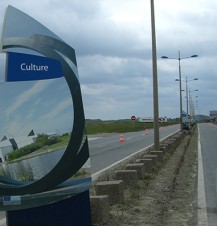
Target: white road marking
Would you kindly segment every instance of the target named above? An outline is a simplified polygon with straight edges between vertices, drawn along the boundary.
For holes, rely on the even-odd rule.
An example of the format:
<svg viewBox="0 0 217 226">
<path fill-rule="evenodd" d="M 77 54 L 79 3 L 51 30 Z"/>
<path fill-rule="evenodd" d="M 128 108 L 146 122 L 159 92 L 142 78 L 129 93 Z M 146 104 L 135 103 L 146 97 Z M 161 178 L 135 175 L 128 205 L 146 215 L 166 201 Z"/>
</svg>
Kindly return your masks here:
<svg viewBox="0 0 217 226">
<path fill-rule="evenodd" d="M 102 147 L 107 146 L 106 143 L 105 145 L 101 145 L 97 146 L 97 148 L 101 148 Z"/>
<path fill-rule="evenodd" d="M 96 140 L 102 138 L 100 137 L 88 137 L 88 141 L 91 141 Z"/>
<path fill-rule="evenodd" d="M 198 226 L 208 226 L 207 212 L 206 207 L 206 198 L 205 194 L 204 177 L 203 166 L 201 149 L 200 136 L 200 129 L 198 124 Z"/>
</svg>

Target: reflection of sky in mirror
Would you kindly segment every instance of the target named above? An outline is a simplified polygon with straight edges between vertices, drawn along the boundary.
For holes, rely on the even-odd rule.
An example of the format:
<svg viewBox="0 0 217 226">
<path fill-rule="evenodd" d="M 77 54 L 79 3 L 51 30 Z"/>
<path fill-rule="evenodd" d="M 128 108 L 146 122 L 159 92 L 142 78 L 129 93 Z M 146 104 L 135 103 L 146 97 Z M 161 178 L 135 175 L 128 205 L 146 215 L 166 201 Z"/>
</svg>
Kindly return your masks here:
<svg viewBox="0 0 217 226">
<path fill-rule="evenodd" d="M 66 82 L 64 78 L 55 79 L 23 82 L 15 82 L 1 83 L 0 86 L 0 140 L 5 135 L 20 136 L 27 135 L 33 128 L 35 134 L 57 132 L 60 134 L 71 131 L 73 120 L 73 105 L 71 96 Z"/>
<path fill-rule="evenodd" d="M 33 34 L 40 34 L 45 35 L 59 39 L 56 35 L 40 23 L 34 19 L 23 12 L 11 6 L 8 6 L 4 24 L 3 40 L 4 42 L 4 38 L 13 37 L 29 37 Z M 19 24 L 19 26 L 16 25 Z"/>
<path fill-rule="evenodd" d="M 0 54 L 0 84 L 3 80 L 4 82 L 5 68 L 5 62 L 6 54 Z"/>
</svg>

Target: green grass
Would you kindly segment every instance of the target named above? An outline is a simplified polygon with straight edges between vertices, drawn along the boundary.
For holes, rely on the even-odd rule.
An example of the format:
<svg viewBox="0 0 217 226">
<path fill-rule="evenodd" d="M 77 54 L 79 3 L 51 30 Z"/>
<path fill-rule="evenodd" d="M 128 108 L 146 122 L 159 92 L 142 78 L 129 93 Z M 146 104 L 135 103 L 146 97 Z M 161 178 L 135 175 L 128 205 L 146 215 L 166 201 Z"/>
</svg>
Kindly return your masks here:
<svg viewBox="0 0 217 226">
<path fill-rule="evenodd" d="M 56 143 L 48 146 L 46 146 L 42 148 L 41 148 L 34 152 L 35 153 L 45 152 L 51 150 L 57 150 L 59 149 L 67 146 L 69 141 L 70 137 L 69 135 L 66 135 L 61 137 L 61 142 Z"/>
<path fill-rule="evenodd" d="M 110 133 L 115 132 L 119 133 L 132 132 L 141 131 L 147 129 L 145 128 L 151 129 L 149 128 L 153 128 L 153 123 L 140 123 L 136 121 L 134 122 L 130 120 L 127 120 L 123 121 L 101 121 L 93 123 L 86 123 L 86 130 L 88 135 L 100 133 Z M 166 126 L 173 123 L 163 123 L 159 125 L 161 127 Z"/>
<path fill-rule="evenodd" d="M 34 151 L 34 152 L 27 154 L 22 155 L 24 156 L 15 157 L 7 162 L 15 162 L 19 161 L 36 156 L 42 154 L 53 151 L 64 148 L 67 146 L 70 138 L 70 135 L 63 135 L 65 136 L 61 136 L 61 142 L 56 143 L 48 146 L 48 145 L 45 146 Z"/>
</svg>

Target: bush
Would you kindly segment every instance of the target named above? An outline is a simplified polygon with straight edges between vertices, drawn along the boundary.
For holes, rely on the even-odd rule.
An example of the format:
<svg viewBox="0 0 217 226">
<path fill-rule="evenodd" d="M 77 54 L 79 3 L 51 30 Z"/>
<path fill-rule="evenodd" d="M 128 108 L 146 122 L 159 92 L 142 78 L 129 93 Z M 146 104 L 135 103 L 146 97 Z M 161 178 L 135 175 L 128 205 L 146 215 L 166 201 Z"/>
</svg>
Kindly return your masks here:
<svg viewBox="0 0 217 226">
<path fill-rule="evenodd" d="M 12 152 L 8 154 L 8 160 L 11 161 L 18 158 L 31 153 L 45 146 L 48 146 L 57 143 L 61 141 L 61 139 L 57 137 L 52 137 L 54 138 L 49 139 L 48 135 L 43 134 L 39 134 L 37 138 L 35 143 L 31 144 L 28 145 Z"/>
</svg>

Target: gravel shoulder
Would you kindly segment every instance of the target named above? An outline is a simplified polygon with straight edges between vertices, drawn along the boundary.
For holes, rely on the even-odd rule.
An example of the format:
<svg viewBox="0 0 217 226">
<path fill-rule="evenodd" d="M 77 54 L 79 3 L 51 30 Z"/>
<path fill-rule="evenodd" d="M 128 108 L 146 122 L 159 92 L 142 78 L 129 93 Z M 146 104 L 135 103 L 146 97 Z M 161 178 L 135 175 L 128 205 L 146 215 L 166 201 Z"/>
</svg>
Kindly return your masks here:
<svg viewBox="0 0 217 226">
<path fill-rule="evenodd" d="M 192 136 L 186 135 L 182 143 L 174 152 L 171 156 L 167 156 L 167 160 L 159 167 L 155 169 L 152 173 L 146 175 L 144 179 L 140 181 L 136 187 L 125 191 L 125 203 L 113 205 L 110 213 L 111 215 L 110 221 L 105 225 L 114 226 L 168 226 L 181 225 L 190 226 L 197 225 L 197 163 L 198 141 L 198 134 L 196 128 Z"/>
</svg>

